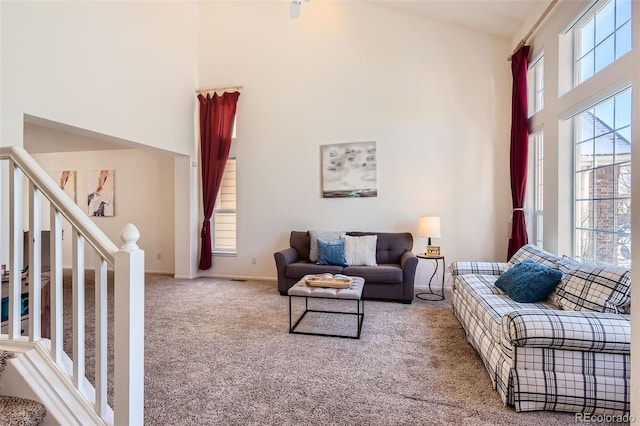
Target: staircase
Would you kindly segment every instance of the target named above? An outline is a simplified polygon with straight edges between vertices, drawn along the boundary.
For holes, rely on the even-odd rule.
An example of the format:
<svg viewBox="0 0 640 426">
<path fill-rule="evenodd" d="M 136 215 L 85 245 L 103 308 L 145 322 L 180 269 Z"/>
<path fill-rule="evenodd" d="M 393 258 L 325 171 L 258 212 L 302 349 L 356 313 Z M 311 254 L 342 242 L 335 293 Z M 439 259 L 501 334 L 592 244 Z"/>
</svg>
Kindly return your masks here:
<svg viewBox="0 0 640 426">
<path fill-rule="evenodd" d="M 28 399 L 2 395 L 2 372 L 5 368 L 7 361 L 15 356 L 12 352 L 0 351 L 0 418 L 3 425 L 12 426 L 39 426 L 45 418 L 46 412 L 45 406 L 39 402 Z"/>
<path fill-rule="evenodd" d="M 0 182 L 0 213 L 9 211 L 9 274 L 8 294 L 0 289 L 0 299 L 8 298 L 8 320 L 0 333 L 0 356 L 2 371 L 0 382 L 0 395 L 0 425 L 142 425 L 144 421 L 144 253 L 136 244 L 140 236 L 134 225 L 126 225 L 121 233 L 122 246 L 116 246 L 70 198 L 56 184 L 22 147 L 0 147 L 0 165 L 8 168 L 9 182 Z M 72 311 L 73 348 L 68 355 L 63 349 L 63 276 L 63 254 L 62 237 L 63 219 L 71 226 L 71 237 L 65 232 L 65 239 L 71 239 Z M 95 344 L 88 348 L 85 342 L 85 269 L 95 272 L 95 317 L 91 318 L 94 325 Z M 114 283 L 113 306 L 113 370 L 107 371 L 107 269 L 113 269 Z M 50 216 L 49 248 L 48 303 L 42 301 L 42 216 Z M 21 316 L 23 235 L 25 230 L 29 230 L 28 251 L 28 316 Z M 95 355 L 95 386 L 85 376 L 85 351 L 92 351 Z M 113 408 L 107 402 L 107 381 L 113 381 L 113 402 Z M 45 315 L 50 322 L 49 338 L 43 338 L 42 319 Z M 14 422 L 6 421 L 11 410 L 19 415 Z M 28 184 L 28 197 L 23 197 L 23 181 Z M 43 197 L 50 202 L 48 212 L 41 203 Z M 86 264 L 85 251 L 96 260 Z M 23 217 L 28 218 L 28 224 L 23 224 Z M 8 237 L 0 234 L 3 241 Z"/>
</svg>

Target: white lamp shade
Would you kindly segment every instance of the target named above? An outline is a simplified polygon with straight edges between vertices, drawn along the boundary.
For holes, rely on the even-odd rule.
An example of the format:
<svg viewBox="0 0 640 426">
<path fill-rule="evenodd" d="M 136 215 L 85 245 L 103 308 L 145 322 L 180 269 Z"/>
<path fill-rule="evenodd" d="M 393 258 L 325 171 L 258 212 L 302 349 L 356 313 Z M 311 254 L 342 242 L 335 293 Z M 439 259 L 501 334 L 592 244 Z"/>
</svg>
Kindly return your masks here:
<svg viewBox="0 0 640 426">
<path fill-rule="evenodd" d="M 441 238 L 441 226 L 440 217 L 420 217 L 419 224 L 419 230 L 418 234 L 422 237 L 426 237 Z"/>
</svg>

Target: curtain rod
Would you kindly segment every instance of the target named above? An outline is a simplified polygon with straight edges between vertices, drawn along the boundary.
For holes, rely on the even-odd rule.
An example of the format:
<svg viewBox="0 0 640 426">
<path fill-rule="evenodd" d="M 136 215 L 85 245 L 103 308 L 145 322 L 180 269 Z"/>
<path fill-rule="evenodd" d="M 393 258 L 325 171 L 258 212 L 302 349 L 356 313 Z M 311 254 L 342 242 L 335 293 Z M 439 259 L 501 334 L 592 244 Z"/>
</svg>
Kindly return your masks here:
<svg viewBox="0 0 640 426">
<path fill-rule="evenodd" d="M 519 49 L 525 45 L 528 39 L 538 27 L 544 19 L 556 4 L 559 0 L 552 0 L 550 4 L 548 5 L 546 9 L 522 40 L 518 44 L 512 53 L 506 60 L 511 61 L 513 56 Z"/>
<path fill-rule="evenodd" d="M 239 91 L 245 88 L 241 85 L 236 85 L 238 86 L 219 87 L 213 88 L 199 89 L 195 90 L 196 95 L 197 94 L 201 94 L 210 92 L 225 91 L 230 90 Z"/>
</svg>

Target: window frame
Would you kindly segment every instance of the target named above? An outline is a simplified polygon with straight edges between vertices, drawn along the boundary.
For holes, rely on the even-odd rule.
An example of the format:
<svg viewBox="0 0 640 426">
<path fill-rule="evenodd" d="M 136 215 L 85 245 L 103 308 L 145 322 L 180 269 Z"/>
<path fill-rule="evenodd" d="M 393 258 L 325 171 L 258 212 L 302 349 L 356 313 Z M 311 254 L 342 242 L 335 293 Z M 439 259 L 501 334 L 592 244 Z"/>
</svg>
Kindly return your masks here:
<svg viewBox="0 0 640 426">
<path fill-rule="evenodd" d="M 615 108 L 616 98 L 627 91 L 631 97 L 633 93 L 631 85 L 627 85 L 601 97 L 595 102 L 570 117 L 573 128 L 571 140 L 573 153 L 572 158 L 572 257 L 583 262 L 614 266 L 630 266 L 631 263 L 620 265 L 620 238 L 630 235 L 630 222 L 628 232 L 620 232 L 619 214 L 617 210 L 617 203 L 625 200 L 631 203 L 631 191 L 627 196 L 621 197 L 615 190 L 617 183 L 615 175 L 616 168 L 631 167 L 631 151 L 627 154 L 629 158 L 623 161 L 618 161 L 615 142 L 612 149 L 612 160 L 610 164 L 599 165 L 596 161 L 596 145 L 599 138 L 611 134 L 615 141 L 621 130 L 628 127 L 630 131 L 633 124 L 633 115 L 629 126 L 613 127 L 609 133 L 596 134 L 595 122 L 592 137 L 582 138 L 577 129 L 577 124 L 582 114 L 595 109 L 611 101 L 614 105 L 613 120 L 617 122 Z M 589 257 L 584 256 L 579 247 L 580 239 L 578 235 L 580 231 L 590 232 L 593 237 L 604 234 L 613 235 L 614 240 L 612 253 L 613 263 L 598 259 L 597 244 L 593 243 Z M 594 181 L 597 173 L 604 171 L 610 167 L 614 173 L 612 181 L 613 189 L 611 196 L 596 197 L 595 181 L 588 190 L 592 195 L 585 197 L 580 197 L 578 193 L 578 180 L 581 176 L 585 176 Z M 596 204 L 607 201 L 611 202 L 612 218 L 613 223 L 610 229 L 596 225 Z M 580 145 L 589 143 L 590 140 L 593 147 L 593 165 L 588 168 L 579 168 L 579 153 Z M 589 218 L 592 222 L 590 226 L 579 226 L 579 206 L 581 202 L 592 203 L 589 207 Z M 597 118 L 594 112 L 593 116 Z"/>
</svg>

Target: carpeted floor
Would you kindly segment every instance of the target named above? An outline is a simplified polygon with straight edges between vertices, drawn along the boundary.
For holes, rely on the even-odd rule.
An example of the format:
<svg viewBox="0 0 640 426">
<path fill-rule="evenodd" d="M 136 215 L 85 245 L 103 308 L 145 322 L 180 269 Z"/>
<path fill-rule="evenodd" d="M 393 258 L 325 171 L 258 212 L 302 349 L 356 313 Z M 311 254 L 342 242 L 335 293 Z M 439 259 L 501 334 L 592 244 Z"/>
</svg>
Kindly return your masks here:
<svg viewBox="0 0 640 426">
<path fill-rule="evenodd" d="M 574 414 L 546 412 L 518 413 L 502 404 L 477 354 L 467 342 L 463 331 L 450 309 L 450 294 L 443 302 L 430 302 L 416 299 L 412 305 L 367 301 L 361 340 L 288 334 L 288 298 L 278 295 L 275 282 L 249 281 L 245 282 L 213 279 L 175 280 L 164 276 L 148 275 L 146 283 L 145 314 L 145 425 L 422 425 L 457 424 L 471 425 L 574 424 Z M 304 327 L 335 327 L 346 333 L 355 331 L 355 316 L 331 318 L 307 322 Z M 92 321 L 87 320 L 87 377 L 94 375 Z M 93 284 L 87 281 L 86 310 L 92 312 Z M 65 321 L 66 352 L 71 353 L 70 321 Z M 70 311 L 70 292 L 66 285 L 65 310 Z M 298 309 L 305 302 L 298 300 Z"/>
</svg>

